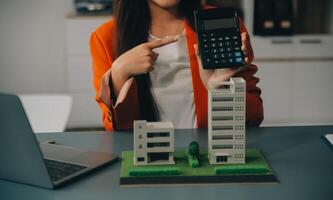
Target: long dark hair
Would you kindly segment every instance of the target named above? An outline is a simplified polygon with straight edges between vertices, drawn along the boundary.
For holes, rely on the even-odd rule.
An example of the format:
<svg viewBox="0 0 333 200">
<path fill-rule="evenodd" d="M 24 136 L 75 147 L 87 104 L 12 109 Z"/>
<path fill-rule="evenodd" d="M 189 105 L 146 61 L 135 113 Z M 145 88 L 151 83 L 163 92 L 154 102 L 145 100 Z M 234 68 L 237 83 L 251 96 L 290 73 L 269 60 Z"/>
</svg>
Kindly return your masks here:
<svg viewBox="0 0 333 200">
<path fill-rule="evenodd" d="M 114 10 L 113 12 L 116 26 L 115 28 L 114 53 L 113 57 L 115 59 L 127 51 L 140 44 L 147 42 L 151 23 L 151 18 L 147 0 L 115 0 L 114 5 Z M 158 109 L 150 90 L 151 84 L 149 74 L 143 74 L 135 77 L 138 87 L 140 106 L 141 119 L 144 119 L 148 121 L 156 121 L 160 120 Z M 200 0 L 183 0 L 179 3 L 178 7 L 180 15 L 186 19 L 193 28 L 194 24 L 193 15 L 193 10 L 201 8 Z"/>
</svg>

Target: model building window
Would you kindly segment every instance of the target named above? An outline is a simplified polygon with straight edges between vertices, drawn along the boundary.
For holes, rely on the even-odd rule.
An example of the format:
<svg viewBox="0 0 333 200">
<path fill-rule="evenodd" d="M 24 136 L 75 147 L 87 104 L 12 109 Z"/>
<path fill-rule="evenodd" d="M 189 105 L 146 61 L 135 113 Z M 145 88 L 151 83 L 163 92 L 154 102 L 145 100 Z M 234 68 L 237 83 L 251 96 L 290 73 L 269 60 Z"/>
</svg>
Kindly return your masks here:
<svg viewBox="0 0 333 200">
<path fill-rule="evenodd" d="M 148 153 L 148 162 L 164 161 L 169 160 L 169 153 Z"/>
<path fill-rule="evenodd" d="M 224 144 L 220 145 L 213 145 L 212 148 L 215 149 L 232 149 L 233 147 L 233 145 L 231 144 Z"/>
<path fill-rule="evenodd" d="M 244 92 L 244 88 L 236 88 L 236 92 Z"/>
<path fill-rule="evenodd" d="M 233 130 L 233 126 L 215 126 L 211 129 L 216 130 Z"/>
<path fill-rule="evenodd" d="M 149 148 L 162 147 L 169 147 L 170 145 L 170 143 L 168 142 L 158 142 L 160 143 L 156 142 L 158 143 L 154 142 L 156 143 L 147 143 L 147 147 Z"/>
<path fill-rule="evenodd" d="M 211 137 L 213 138 L 211 139 L 216 140 L 232 140 L 233 139 L 233 135 L 215 135 Z"/>
<path fill-rule="evenodd" d="M 245 137 L 242 135 L 235 135 L 235 139 L 239 140 L 237 139 L 243 139 Z"/>
<path fill-rule="evenodd" d="M 216 111 L 233 111 L 233 107 L 215 107 L 211 110 Z"/>
<path fill-rule="evenodd" d="M 244 156 L 244 154 L 235 154 L 235 158 L 243 158 Z"/>
<path fill-rule="evenodd" d="M 212 120 L 215 121 L 232 121 L 233 120 L 233 116 L 215 116 L 217 117 L 213 117 Z"/>
<path fill-rule="evenodd" d="M 138 157 L 137 160 L 139 162 L 144 162 L 144 158 L 142 157 Z"/>
<path fill-rule="evenodd" d="M 151 133 L 147 133 L 147 137 L 149 138 L 160 137 L 169 137 L 170 135 L 170 133 L 166 132 L 157 132 L 153 133 L 155 132 L 149 132 Z"/>
<path fill-rule="evenodd" d="M 244 120 L 244 117 L 242 116 L 235 116 L 235 120 L 240 121 Z"/>
<path fill-rule="evenodd" d="M 238 106 L 240 107 L 235 107 L 235 111 L 244 111 L 244 107 L 242 106 Z"/>
<path fill-rule="evenodd" d="M 212 98 L 213 102 L 233 102 L 234 100 L 234 98 L 232 97 L 214 97 Z"/>
<path fill-rule="evenodd" d="M 230 89 L 230 85 L 223 85 L 223 88 L 221 89 Z"/>
<path fill-rule="evenodd" d="M 227 162 L 228 157 L 226 156 L 216 156 L 216 162 L 220 163 L 225 162 Z"/>
</svg>

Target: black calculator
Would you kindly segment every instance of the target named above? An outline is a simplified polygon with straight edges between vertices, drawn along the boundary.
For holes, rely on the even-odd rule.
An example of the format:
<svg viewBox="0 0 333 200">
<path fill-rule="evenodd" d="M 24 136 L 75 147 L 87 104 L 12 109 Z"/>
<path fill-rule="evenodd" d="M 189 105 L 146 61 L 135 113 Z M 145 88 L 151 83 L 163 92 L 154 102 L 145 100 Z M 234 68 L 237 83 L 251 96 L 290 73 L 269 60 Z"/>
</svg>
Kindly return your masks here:
<svg viewBox="0 0 333 200">
<path fill-rule="evenodd" d="M 242 43 L 237 10 L 234 8 L 211 8 L 213 9 L 202 10 L 198 10 L 194 11 L 195 23 L 197 34 L 198 35 L 199 51 L 204 69 L 230 68 L 234 68 L 239 67 L 245 65 L 245 55 L 241 49 Z"/>
</svg>

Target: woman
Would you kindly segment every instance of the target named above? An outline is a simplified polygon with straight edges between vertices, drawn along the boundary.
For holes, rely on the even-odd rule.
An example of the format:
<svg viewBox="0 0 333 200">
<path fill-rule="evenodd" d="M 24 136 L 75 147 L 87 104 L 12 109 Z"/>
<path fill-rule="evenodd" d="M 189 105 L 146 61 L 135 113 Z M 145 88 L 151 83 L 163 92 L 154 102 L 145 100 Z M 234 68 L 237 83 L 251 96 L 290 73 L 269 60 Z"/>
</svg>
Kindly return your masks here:
<svg viewBox="0 0 333 200">
<path fill-rule="evenodd" d="M 237 69 L 203 70 L 200 57 L 197 53 L 197 43 L 196 34 L 193 27 L 193 10 L 201 9 L 200 0 L 116 0 L 114 4 L 114 17 L 95 31 L 91 37 L 90 45 L 93 62 L 93 82 L 96 93 L 96 100 L 101 108 L 104 127 L 108 130 L 120 130 L 131 129 L 134 120 L 143 119 L 150 121 L 168 120 L 174 123 L 175 128 L 207 128 L 207 87 L 217 87 L 219 82 L 228 80 L 231 76 L 242 77 L 247 81 L 247 100 L 246 121 L 248 126 L 259 126 L 263 119 L 263 112 L 262 101 L 260 97 L 261 90 L 256 86 L 258 79 L 253 76 L 257 70 L 257 66 L 249 64 L 253 61 L 252 47 L 245 27 L 240 19 L 242 38 L 242 49 L 246 55 L 247 66 Z"/>
</svg>

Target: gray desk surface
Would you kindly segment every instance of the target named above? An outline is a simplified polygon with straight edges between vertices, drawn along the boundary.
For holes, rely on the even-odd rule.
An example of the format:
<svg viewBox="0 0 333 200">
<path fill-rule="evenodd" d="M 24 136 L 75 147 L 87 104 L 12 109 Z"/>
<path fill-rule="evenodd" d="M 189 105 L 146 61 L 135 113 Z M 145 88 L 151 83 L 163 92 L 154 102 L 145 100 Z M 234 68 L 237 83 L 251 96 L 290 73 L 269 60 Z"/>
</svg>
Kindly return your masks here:
<svg viewBox="0 0 333 200">
<path fill-rule="evenodd" d="M 320 135 L 333 132 L 333 126 L 319 126 L 315 127 L 291 127 L 269 128 L 253 128 L 247 130 L 247 147 L 257 147 L 261 149 L 275 172 L 281 184 L 263 185 L 258 184 L 246 185 L 194 185 L 135 188 L 125 188 L 119 186 L 120 162 L 102 169 L 69 185 L 54 191 L 0 180 L 0 200 L 21 199 L 57 199 L 61 200 L 72 199 L 133 199 L 137 200 L 144 199 L 153 199 L 157 200 L 170 199 L 206 199 L 285 199 L 315 199 L 322 200 L 333 199 L 333 151 L 321 141 Z M 42 141 L 53 139 L 62 144 L 87 149 L 108 152 L 114 152 L 120 155 L 122 150 L 132 150 L 132 133 L 126 132 L 112 134 L 103 132 L 74 132 L 72 133 L 46 134 L 38 134 L 38 139 Z M 176 130 L 176 136 L 175 147 L 185 147 L 193 140 L 198 140 L 202 146 L 207 146 L 207 138 L 206 131 L 186 130 Z"/>
</svg>

